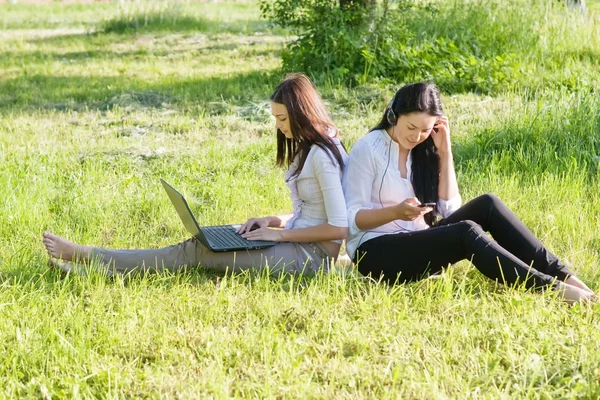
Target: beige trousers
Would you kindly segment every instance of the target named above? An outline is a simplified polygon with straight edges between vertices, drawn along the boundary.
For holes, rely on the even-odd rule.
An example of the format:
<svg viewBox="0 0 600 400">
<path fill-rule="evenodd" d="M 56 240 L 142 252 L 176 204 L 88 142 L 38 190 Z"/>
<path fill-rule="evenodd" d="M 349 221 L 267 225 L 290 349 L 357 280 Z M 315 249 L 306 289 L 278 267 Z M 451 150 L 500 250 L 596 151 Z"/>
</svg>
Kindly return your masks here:
<svg viewBox="0 0 600 400">
<path fill-rule="evenodd" d="M 237 272 L 248 269 L 255 269 L 259 270 L 268 267 L 271 272 L 308 273 L 313 273 L 323 269 L 327 272 L 333 263 L 332 257 L 324 247 L 317 243 L 279 243 L 272 247 L 258 250 L 246 250 L 231 252 L 214 252 L 204 246 L 195 237 L 181 243 L 163 248 L 153 249 L 125 250 L 114 250 L 95 248 L 91 250 L 90 259 L 95 260 L 105 267 L 107 274 L 137 272 L 142 273 L 168 271 L 175 272 L 186 268 L 192 268 L 200 265 L 207 268 L 233 271 Z"/>
</svg>

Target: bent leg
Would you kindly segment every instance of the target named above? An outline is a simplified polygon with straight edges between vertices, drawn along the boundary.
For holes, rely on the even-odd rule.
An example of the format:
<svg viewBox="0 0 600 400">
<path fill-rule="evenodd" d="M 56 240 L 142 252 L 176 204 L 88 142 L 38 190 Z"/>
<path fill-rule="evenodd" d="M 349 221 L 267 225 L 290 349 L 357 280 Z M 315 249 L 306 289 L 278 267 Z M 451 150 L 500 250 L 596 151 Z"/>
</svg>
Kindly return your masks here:
<svg viewBox="0 0 600 400">
<path fill-rule="evenodd" d="M 557 277 L 560 281 L 565 281 L 572 273 L 559 259 L 544 246 L 541 242 L 496 195 L 486 194 L 476 198 L 464 205 L 447 218 L 440 221 L 438 225 L 442 226 L 468 220 L 473 221 L 481 226 L 483 230 L 489 232 L 499 245 L 524 263 L 546 274 Z"/>
<path fill-rule="evenodd" d="M 486 234 L 479 225 L 471 221 L 462 221 L 452 224 L 448 224 L 420 231 L 381 236 L 363 243 L 358 249 L 356 261 L 360 272 L 364 275 L 370 274 L 377 279 L 381 277 L 389 283 L 412 281 L 421 279 L 463 259 L 468 259 L 488 278 L 509 284 L 519 281 L 524 282 L 529 287 L 540 287 L 554 284 L 554 278 L 530 267 L 501 246 Z"/>
</svg>

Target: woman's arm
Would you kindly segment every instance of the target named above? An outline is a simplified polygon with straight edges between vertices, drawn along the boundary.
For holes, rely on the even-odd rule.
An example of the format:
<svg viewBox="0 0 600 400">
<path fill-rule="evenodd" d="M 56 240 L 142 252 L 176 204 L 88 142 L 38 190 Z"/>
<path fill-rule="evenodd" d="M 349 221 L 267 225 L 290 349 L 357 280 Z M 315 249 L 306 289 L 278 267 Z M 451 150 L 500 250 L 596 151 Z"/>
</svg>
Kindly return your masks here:
<svg viewBox="0 0 600 400">
<path fill-rule="evenodd" d="M 340 178 L 340 169 L 323 149 L 317 148 L 311 158 L 311 167 L 323 199 L 323 203 L 328 222 L 311 227 L 282 230 L 263 229 L 253 231 L 243 236 L 251 241 L 256 239 L 292 242 L 319 242 L 345 239 L 348 232 L 348 223 L 346 206 Z M 275 217 L 271 226 L 275 226 L 277 221 Z"/>
<path fill-rule="evenodd" d="M 440 172 L 438 188 L 438 194 L 440 198 L 445 201 L 453 199 L 459 195 L 459 193 L 454 164 L 451 146 L 450 132 L 448 120 L 447 116 L 442 116 L 436 125 L 437 131 L 432 133 L 435 146 L 437 147 L 440 158 Z"/>
<path fill-rule="evenodd" d="M 327 223 L 305 228 L 297 228 L 278 231 L 281 233 L 281 241 L 290 242 L 319 242 L 345 239 L 348 233 L 348 227 L 341 227 L 333 226 Z"/>
<path fill-rule="evenodd" d="M 250 218 L 243 224 L 240 227 L 237 231 L 238 234 L 243 234 L 252 230 L 270 227 L 279 228 L 284 228 L 286 223 L 292 216 L 292 214 L 286 214 L 284 215 L 274 216 L 270 216 L 258 218 Z"/>
<path fill-rule="evenodd" d="M 439 152 L 440 158 L 440 174 L 438 188 L 438 194 L 441 199 L 447 201 L 457 197 L 459 193 L 455 170 L 452 152 L 450 151 L 446 153 Z"/>
<path fill-rule="evenodd" d="M 396 205 L 386 207 L 379 209 L 364 209 L 357 212 L 356 217 L 356 224 L 359 229 L 364 231 L 376 228 L 398 219 L 406 221 L 412 221 L 425 214 L 432 211 L 433 207 L 419 207 L 419 201 L 415 198 L 408 198 Z"/>
<path fill-rule="evenodd" d="M 265 217 L 268 219 L 269 223 L 268 227 L 279 228 L 283 228 L 286 226 L 287 222 L 293 215 L 294 214 L 291 213 L 287 214 L 275 216 L 273 216 Z"/>
</svg>

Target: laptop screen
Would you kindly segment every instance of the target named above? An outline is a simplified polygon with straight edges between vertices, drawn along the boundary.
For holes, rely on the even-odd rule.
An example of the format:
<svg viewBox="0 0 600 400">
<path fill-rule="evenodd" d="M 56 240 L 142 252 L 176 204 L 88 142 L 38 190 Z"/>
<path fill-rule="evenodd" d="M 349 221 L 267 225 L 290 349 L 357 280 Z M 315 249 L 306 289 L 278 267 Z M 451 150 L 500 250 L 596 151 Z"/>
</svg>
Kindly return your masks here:
<svg viewBox="0 0 600 400">
<path fill-rule="evenodd" d="M 161 179 L 161 182 L 164 188 L 173 204 L 185 227 L 194 237 L 200 237 L 200 232 L 199 227 L 184 197 L 177 191 L 167 183 Z"/>
</svg>

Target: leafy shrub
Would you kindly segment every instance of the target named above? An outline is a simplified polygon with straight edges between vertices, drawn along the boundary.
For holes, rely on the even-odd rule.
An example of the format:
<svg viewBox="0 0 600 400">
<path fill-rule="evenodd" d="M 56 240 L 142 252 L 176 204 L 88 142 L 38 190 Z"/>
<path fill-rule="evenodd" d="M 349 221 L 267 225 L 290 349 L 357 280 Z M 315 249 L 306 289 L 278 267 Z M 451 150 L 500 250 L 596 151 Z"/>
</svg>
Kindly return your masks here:
<svg viewBox="0 0 600 400">
<path fill-rule="evenodd" d="M 342 1 L 328 0 L 262 0 L 262 14 L 274 23 L 290 29 L 298 37 L 288 45 L 283 54 L 283 69 L 288 70 L 301 70 L 318 79 L 351 84 L 359 84 L 371 80 L 390 80 L 397 83 L 421 80 L 433 80 L 448 92 L 498 92 L 528 81 L 534 82 L 540 65 L 550 60 L 555 48 L 551 44 L 568 33 L 574 38 L 579 24 L 569 21 L 561 3 L 542 0 L 503 1 L 499 0 L 452 0 L 441 2 L 428 2 L 409 0 L 370 2 L 356 0 L 354 7 L 344 8 Z M 569 82 L 573 79 L 561 77 L 562 81 Z"/>
<path fill-rule="evenodd" d="M 363 52 L 368 52 L 372 45 L 373 35 L 368 34 L 374 7 L 363 0 L 345 3 L 334 0 L 263 0 L 261 4 L 262 15 L 276 24 L 289 29 L 299 37 L 289 45 L 282 54 L 284 70 L 301 70 L 313 76 L 326 74 L 335 81 L 359 81 L 365 65 Z"/>
</svg>

